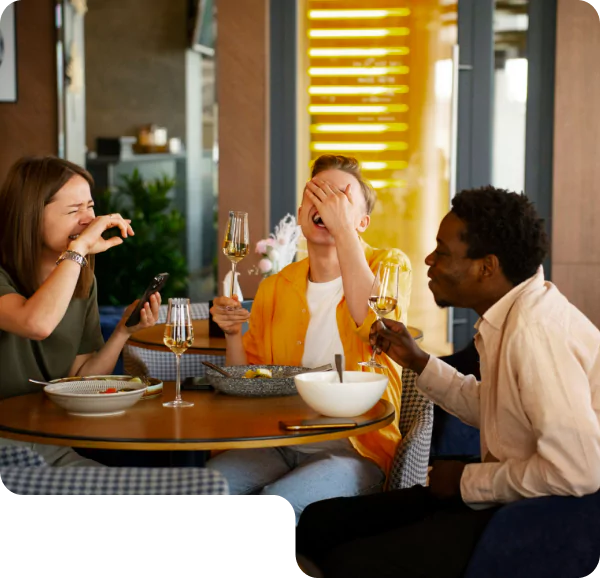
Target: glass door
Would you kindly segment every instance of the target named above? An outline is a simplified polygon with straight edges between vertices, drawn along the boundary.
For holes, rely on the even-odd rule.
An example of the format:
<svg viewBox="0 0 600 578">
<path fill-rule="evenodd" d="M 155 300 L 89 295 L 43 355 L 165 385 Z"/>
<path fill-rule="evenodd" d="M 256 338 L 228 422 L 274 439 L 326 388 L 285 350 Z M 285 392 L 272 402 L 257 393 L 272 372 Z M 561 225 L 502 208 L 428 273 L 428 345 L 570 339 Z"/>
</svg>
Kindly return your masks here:
<svg viewBox="0 0 600 578">
<path fill-rule="evenodd" d="M 304 31 L 300 33 L 301 72 L 300 118 L 306 121 L 299 128 L 299 150 L 306 155 L 298 174 L 307 175 L 309 161 L 324 153 L 348 154 L 360 159 L 365 175 L 377 191 L 379 200 L 372 215 L 371 225 L 364 236 L 365 241 L 376 247 L 397 247 L 407 253 L 413 264 L 413 287 L 408 323 L 424 331 L 424 348 L 440 356 L 450 351 L 448 312 L 437 307 L 427 286 L 425 256 L 434 249 L 438 225 L 447 211 L 456 173 L 456 85 L 457 2 L 453 0 L 406 0 L 401 5 L 395 0 L 306 0 L 302 5 Z"/>
</svg>

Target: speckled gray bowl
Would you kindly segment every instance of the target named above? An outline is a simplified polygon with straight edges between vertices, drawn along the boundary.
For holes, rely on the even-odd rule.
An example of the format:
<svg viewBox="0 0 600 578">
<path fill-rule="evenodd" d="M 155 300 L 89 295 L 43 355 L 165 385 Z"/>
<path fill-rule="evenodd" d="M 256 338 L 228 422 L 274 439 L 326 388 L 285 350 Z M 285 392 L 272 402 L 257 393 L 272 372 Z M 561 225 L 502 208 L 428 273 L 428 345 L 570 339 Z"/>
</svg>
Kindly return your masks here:
<svg viewBox="0 0 600 578">
<path fill-rule="evenodd" d="M 222 367 L 234 377 L 226 378 L 210 368 L 206 368 L 206 378 L 213 387 L 220 392 L 229 395 L 251 397 L 267 397 L 296 395 L 297 391 L 294 381 L 294 376 L 307 371 L 307 368 L 302 367 L 271 365 L 246 365 Z M 242 378 L 248 369 L 266 368 L 271 370 L 273 378 Z M 277 376 L 293 374 L 289 377 L 279 377 Z"/>
</svg>

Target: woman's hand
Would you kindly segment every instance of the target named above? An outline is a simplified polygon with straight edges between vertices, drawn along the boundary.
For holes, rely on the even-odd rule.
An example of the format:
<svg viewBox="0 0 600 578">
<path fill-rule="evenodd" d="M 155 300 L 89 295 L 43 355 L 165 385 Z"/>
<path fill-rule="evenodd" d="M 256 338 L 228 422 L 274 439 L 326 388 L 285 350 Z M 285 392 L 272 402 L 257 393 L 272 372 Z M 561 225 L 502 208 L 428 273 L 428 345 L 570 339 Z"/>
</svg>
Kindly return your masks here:
<svg viewBox="0 0 600 578">
<path fill-rule="evenodd" d="M 157 292 L 151 295 L 149 302 L 146 302 L 140 313 L 140 323 L 131 327 L 124 325 L 135 308 L 139 300 L 134 301 L 125 311 L 115 331 L 128 334 L 128 336 L 135 332 L 152 326 L 157 322 L 159 314 L 159 309 L 161 302 L 161 295 Z"/>
<path fill-rule="evenodd" d="M 213 306 L 210 310 L 213 319 L 223 331 L 227 335 L 236 335 L 240 333 L 244 322 L 248 321 L 250 316 L 250 312 L 243 308 L 236 295 L 232 298 L 224 297 L 218 297 L 214 299 Z"/>
<path fill-rule="evenodd" d="M 119 214 L 115 214 L 99 216 L 94 219 L 90 223 L 79 236 L 69 244 L 68 249 L 76 252 L 84 256 L 103 252 L 115 246 L 122 244 L 124 238 L 135 234 L 130 224 L 131 220 L 125 219 Z M 120 228 L 121 237 L 116 236 L 108 239 L 103 239 L 102 234 L 107 230 L 116 227 Z"/>
</svg>

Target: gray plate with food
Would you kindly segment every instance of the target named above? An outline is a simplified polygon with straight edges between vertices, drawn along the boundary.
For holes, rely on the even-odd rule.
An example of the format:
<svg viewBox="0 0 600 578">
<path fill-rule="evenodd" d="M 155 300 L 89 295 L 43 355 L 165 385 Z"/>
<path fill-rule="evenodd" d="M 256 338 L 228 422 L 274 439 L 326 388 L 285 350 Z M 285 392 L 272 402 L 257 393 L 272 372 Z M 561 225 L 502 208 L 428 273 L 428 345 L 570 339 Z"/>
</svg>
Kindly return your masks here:
<svg viewBox="0 0 600 578">
<path fill-rule="evenodd" d="M 253 397 L 267 397 L 296 395 L 297 391 L 294 382 L 294 375 L 306 372 L 309 368 L 278 365 L 244 365 L 222 367 L 233 377 L 225 377 L 207 367 L 206 374 L 207 381 L 218 391 L 227 395 Z"/>
</svg>

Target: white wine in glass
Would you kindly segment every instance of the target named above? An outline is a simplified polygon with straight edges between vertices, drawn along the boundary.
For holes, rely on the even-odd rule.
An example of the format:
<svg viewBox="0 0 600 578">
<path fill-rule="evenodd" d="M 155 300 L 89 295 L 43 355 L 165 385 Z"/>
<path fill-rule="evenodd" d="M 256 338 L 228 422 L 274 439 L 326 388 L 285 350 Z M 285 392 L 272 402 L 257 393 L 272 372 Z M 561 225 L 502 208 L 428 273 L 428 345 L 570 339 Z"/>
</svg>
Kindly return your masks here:
<svg viewBox="0 0 600 578">
<path fill-rule="evenodd" d="M 249 238 L 248 215 L 246 212 L 230 211 L 226 230 L 223 243 L 223 252 L 232 264 L 232 276 L 229 297 L 233 298 L 235 281 L 236 265 L 249 254 Z"/>
<path fill-rule="evenodd" d="M 384 262 L 379 265 L 371 290 L 371 294 L 368 300 L 368 304 L 380 321 L 381 316 L 387 315 L 395 310 L 398 304 L 399 292 L 399 280 L 400 274 L 411 274 L 407 271 L 400 271 L 400 267 L 398 263 L 390 262 Z M 359 362 L 359 365 L 366 367 L 385 369 L 385 366 L 375 361 L 375 349 L 369 361 Z"/>
<path fill-rule="evenodd" d="M 176 396 L 174 401 L 162 403 L 166 407 L 190 407 L 195 404 L 182 400 L 181 395 L 180 360 L 182 354 L 193 344 L 194 338 L 194 334 L 190 311 L 190 303 L 189 299 L 183 298 L 169 298 L 168 305 L 167 319 L 165 327 L 163 340 L 166 346 L 169 347 L 176 357 L 177 372 L 176 377 Z"/>
</svg>

